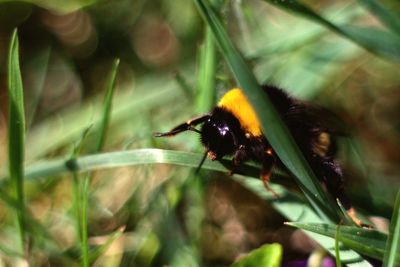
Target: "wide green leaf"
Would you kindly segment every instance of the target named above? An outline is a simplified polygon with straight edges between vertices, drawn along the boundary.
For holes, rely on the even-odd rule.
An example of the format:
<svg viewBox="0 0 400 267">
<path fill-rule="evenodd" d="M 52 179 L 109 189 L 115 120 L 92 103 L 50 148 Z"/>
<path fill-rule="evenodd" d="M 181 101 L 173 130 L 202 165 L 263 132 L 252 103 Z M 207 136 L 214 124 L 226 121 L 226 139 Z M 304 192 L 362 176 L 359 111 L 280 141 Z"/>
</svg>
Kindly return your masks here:
<svg viewBox="0 0 400 267">
<path fill-rule="evenodd" d="M 249 254 L 242 258 L 237 262 L 232 265 L 232 267 L 255 267 L 259 266 L 268 267 L 277 267 L 281 266 L 282 256 L 282 246 L 276 243 L 274 244 L 270 244 L 264 245 L 259 248 L 252 251 Z"/>
<path fill-rule="evenodd" d="M 234 175 L 233 179 L 240 183 L 263 199 L 267 200 L 274 208 L 288 220 L 306 223 L 309 222 L 315 222 L 322 223 L 324 222 L 312 208 L 307 204 L 305 200 L 300 197 L 296 194 L 291 193 L 282 187 L 277 187 L 273 184 L 273 189 L 278 193 L 280 197 L 276 199 L 272 199 L 266 190 L 262 186 L 261 181 L 254 179 L 249 179 L 246 177 Z M 372 267 L 372 265 L 361 257 L 363 256 L 344 246 L 340 246 L 339 251 L 341 260 L 347 263 L 347 266 L 357 267 L 364 266 Z M 306 234 L 315 240 L 333 256 L 335 256 L 335 240 L 331 238 L 312 232 L 306 232 Z M 280 177 L 281 179 L 285 179 L 284 177 Z"/>
<path fill-rule="evenodd" d="M 24 2 L 39 6 L 40 7 L 61 13 L 69 13 L 93 4 L 98 0 L 72 0 L 68 1 L 58 0 L 16 0 L 12 1 L 8 0 L 0 0 L 0 3 L 5 2 Z"/>
</svg>

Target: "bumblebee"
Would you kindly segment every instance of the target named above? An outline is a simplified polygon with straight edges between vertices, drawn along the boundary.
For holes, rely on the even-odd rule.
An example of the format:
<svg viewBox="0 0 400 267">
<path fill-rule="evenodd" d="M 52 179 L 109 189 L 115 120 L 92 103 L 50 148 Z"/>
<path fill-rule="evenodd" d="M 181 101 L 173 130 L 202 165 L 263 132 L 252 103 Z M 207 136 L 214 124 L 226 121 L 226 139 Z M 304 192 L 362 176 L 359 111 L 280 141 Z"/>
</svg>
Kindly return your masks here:
<svg viewBox="0 0 400 267">
<path fill-rule="evenodd" d="M 155 134 L 156 137 L 170 137 L 185 131 L 193 131 L 200 134 L 201 141 L 205 148 L 205 153 L 202 161 L 199 166 L 200 167 L 206 157 L 212 160 L 218 160 L 227 155 L 233 156 L 230 174 L 234 173 L 239 166 L 248 160 L 252 160 L 261 164 L 260 178 L 263 182 L 265 187 L 275 195 L 268 185 L 273 167 L 277 166 L 284 168 L 262 131 L 260 123 L 253 108 L 240 88 L 234 88 L 224 94 L 214 109 L 209 113 L 189 120 L 175 127 L 168 132 Z M 340 119 L 328 110 L 296 99 L 290 96 L 282 90 L 274 86 L 264 85 L 262 87 L 291 133 L 300 149 L 316 175 L 327 190 L 335 199 L 339 199 L 355 222 L 360 226 L 360 221 L 356 218 L 350 202 L 344 191 L 344 179 L 341 166 L 335 159 L 336 151 L 336 137 L 346 132 Z M 195 127 L 201 125 L 200 130 Z"/>
</svg>

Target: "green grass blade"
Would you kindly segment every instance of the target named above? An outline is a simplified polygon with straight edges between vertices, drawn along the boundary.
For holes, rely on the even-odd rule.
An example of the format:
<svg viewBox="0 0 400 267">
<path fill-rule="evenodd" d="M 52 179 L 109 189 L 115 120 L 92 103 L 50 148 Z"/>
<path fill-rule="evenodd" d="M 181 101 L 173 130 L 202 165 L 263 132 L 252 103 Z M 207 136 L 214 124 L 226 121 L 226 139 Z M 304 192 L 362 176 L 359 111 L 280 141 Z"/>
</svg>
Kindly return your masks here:
<svg viewBox="0 0 400 267">
<path fill-rule="evenodd" d="M 114 93 L 115 84 L 117 72 L 120 60 L 116 59 L 113 63 L 112 67 L 107 83 L 106 95 L 105 96 L 103 107 L 102 117 L 99 130 L 99 135 L 97 145 L 95 149 L 95 152 L 101 151 L 103 147 L 105 140 L 111 112 L 112 106 L 112 101 Z"/>
<path fill-rule="evenodd" d="M 70 159 L 54 160 L 47 161 L 27 167 L 25 174 L 25 179 L 32 180 L 64 174 L 70 171 L 83 172 L 109 168 L 138 165 L 159 163 L 166 164 L 171 164 L 196 168 L 203 155 L 198 153 L 157 149 L 138 149 L 136 150 L 124 151 L 104 153 L 85 156 Z M 229 170 L 225 167 L 230 165 L 230 160 L 224 160 L 220 162 L 214 161 L 206 160 L 204 164 L 204 169 L 226 172 Z M 258 167 L 247 165 L 241 170 L 250 176 L 258 177 Z"/>
<path fill-rule="evenodd" d="M 51 45 L 38 55 L 31 68 L 35 69 L 34 75 L 36 76 L 35 82 L 34 82 L 33 86 L 29 89 L 35 92 L 31 100 L 27 104 L 26 110 L 27 114 L 26 123 L 26 128 L 29 129 L 35 117 L 42 94 L 45 84 L 47 74 L 52 50 Z M 35 66 L 41 66 L 39 69 Z"/>
<path fill-rule="evenodd" d="M 400 262 L 400 189 L 397 194 L 396 201 L 394 206 L 393 213 L 389 230 L 389 234 L 388 239 L 386 246 L 386 251 L 383 262 L 383 266 L 388 267 L 393 267 L 397 266 Z"/>
<path fill-rule="evenodd" d="M 373 14 L 389 29 L 395 33 L 400 36 L 400 15 L 392 12 L 384 6 L 384 3 L 374 0 L 358 0 L 358 2 L 359 2 L 363 5 Z"/>
<path fill-rule="evenodd" d="M 125 229 L 125 226 L 122 226 L 109 236 L 107 240 L 101 245 L 93 249 L 90 254 L 90 258 L 89 259 L 91 264 L 93 264 L 109 247 L 113 242 L 122 236 Z"/>
<path fill-rule="evenodd" d="M 88 246 L 87 225 L 87 188 L 89 179 L 87 173 L 82 180 L 79 177 L 78 172 L 74 171 L 72 172 L 73 184 L 73 209 L 75 217 L 76 231 L 79 237 L 81 254 L 81 266 L 88 267 L 89 265 L 89 250 Z M 89 125 L 83 132 L 78 142 L 74 148 L 70 159 L 75 159 L 81 152 L 84 142 L 86 139 L 92 126 L 93 125 Z"/>
<path fill-rule="evenodd" d="M 348 247 L 357 251 L 364 255 L 377 259 L 382 260 L 385 250 L 385 244 L 387 239 L 387 235 L 381 232 L 375 230 L 356 227 L 350 226 L 341 226 L 339 231 L 338 240 Z M 309 223 L 298 223 L 292 222 L 287 224 L 298 228 L 316 233 L 330 237 L 334 239 L 336 235 L 336 225 L 327 224 Z"/>
<path fill-rule="evenodd" d="M 28 213 L 24 213 L 23 217 L 24 221 L 26 227 L 24 228 L 26 235 L 31 237 L 36 241 L 35 248 L 40 247 L 44 244 L 46 251 L 58 251 L 61 249 L 58 245 L 53 236 L 49 233 L 47 228 L 34 218 Z M 9 192 L 6 190 L 0 190 L 0 198 L 3 203 L 10 209 L 19 210 L 18 202 L 13 198 L 9 196 Z M 13 243 L 8 244 L 4 244 L 0 247 L 0 251 L 9 255 L 14 255 L 20 257 L 26 256 L 22 253 L 20 248 Z"/>
<path fill-rule="evenodd" d="M 212 109 L 215 102 L 215 83 L 216 61 L 216 54 L 215 43 L 214 38 L 210 29 L 206 26 L 205 33 L 205 39 L 203 44 L 200 49 L 200 57 L 199 66 L 197 95 L 196 100 L 197 101 L 196 106 L 198 113 L 203 113 L 207 112 Z"/>
<path fill-rule="evenodd" d="M 351 40 L 357 43 L 362 46 L 367 50 L 371 52 L 391 60 L 398 62 L 400 61 L 400 37 L 397 36 L 390 32 L 383 31 L 375 28 L 368 28 L 352 26 L 345 25 L 341 27 L 346 35 L 351 36 Z"/>
<path fill-rule="evenodd" d="M 23 94 L 23 87 L 19 62 L 19 45 L 17 31 L 15 29 L 12 35 L 8 57 L 8 83 L 9 105 L 8 143 L 9 169 L 9 173 L 14 193 L 14 197 L 19 205 L 16 210 L 19 230 L 21 251 L 24 251 L 25 235 L 25 231 L 24 214 L 25 210 L 24 201 L 24 187 L 23 183 L 24 171 L 24 165 L 23 167 L 24 157 L 25 127 L 24 105 Z"/>
<path fill-rule="evenodd" d="M 79 184 L 79 209 L 80 213 L 78 217 L 80 221 L 81 246 L 82 258 L 82 266 L 86 267 L 90 266 L 90 260 L 91 256 L 89 252 L 88 233 L 88 215 L 90 187 L 89 188 L 91 173 L 86 173 L 82 179 Z M 106 92 L 103 104 L 102 116 L 98 131 L 98 137 L 96 145 L 94 152 L 98 152 L 101 151 L 104 145 L 112 108 L 112 102 L 114 93 L 116 77 L 119 64 L 120 60 L 116 59 L 113 63 L 107 82 Z M 76 175 L 76 172 L 73 173 Z"/>
<path fill-rule="evenodd" d="M 178 72 L 176 72 L 174 76 L 176 81 L 178 84 L 180 88 L 184 93 L 187 98 L 192 98 L 193 96 L 193 91 L 194 91 L 189 84 L 189 83 L 182 73 Z"/>
<path fill-rule="evenodd" d="M 86 174 L 82 179 L 79 184 L 80 184 L 79 191 L 79 205 L 80 217 L 79 215 L 80 222 L 81 244 L 82 259 L 81 264 L 84 267 L 89 267 L 90 265 L 89 253 L 88 232 L 88 210 L 89 190 L 90 174 Z M 76 172 L 73 173 L 76 175 Z"/>
<path fill-rule="evenodd" d="M 291 135 L 267 97 L 258 84 L 253 74 L 242 57 L 233 45 L 216 15 L 205 0 L 196 0 L 197 7 L 207 23 L 212 30 L 215 38 L 220 47 L 223 54 L 236 79 L 255 109 L 258 116 L 261 122 L 263 131 L 277 154 L 281 160 L 285 165 L 294 175 L 301 188 L 314 207 L 325 217 L 337 222 L 340 217 L 340 211 L 331 199 L 327 197 L 317 180 L 311 169 L 300 151 Z"/>
<path fill-rule="evenodd" d="M 25 178 L 26 181 L 33 181 L 44 178 L 58 176 L 70 172 L 84 172 L 112 168 L 127 166 L 131 166 L 147 164 L 170 164 L 189 167 L 196 168 L 203 155 L 202 153 L 197 153 L 158 149 L 138 149 L 134 150 L 103 153 L 72 158 L 68 159 L 49 160 L 26 167 Z M 204 169 L 223 172 L 228 172 L 231 161 L 228 159 L 224 159 L 220 162 L 207 160 L 204 163 Z M 244 173 L 249 177 L 253 177 L 258 178 L 259 172 L 259 167 L 248 163 L 237 170 L 240 173 Z M 281 172 L 276 171 L 273 176 L 281 177 L 285 177 Z M 7 184 L 0 182 L 0 188 L 5 188 Z M 285 179 L 281 179 L 279 182 L 285 183 Z M 259 188 L 264 191 L 264 188 Z"/>
<path fill-rule="evenodd" d="M 340 252 L 339 241 L 340 229 L 340 225 L 338 225 L 336 226 L 335 241 L 335 258 L 336 266 L 338 267 L 342 267 L 341 261 L 340 258 Z"/>
<path fill-rule="evenodd" d="M 358 226 L 356 224 L 349 215 L 346 210 L 343 206 L 339 199 L 336 199 L 338 206 L 342 212 L 343 216 L 343 219 L 346 225 L 354 226 Z"/>
<path fill-rule="evenodd" d="M 336 25 L 318 14 L 313 10 L 299 1 L 281 1 L 265 0 L 266 2 L 288 11 L 307 18 L 317 23 L 322 25 L 340 35 L 356 43 L 371 52 L 384 57 L 389 60 L 400 62 L 400 38 L 393 34 L 381 30 L 370 28 L 353 27 Z M 373 32 L 378 35 L 368 35 L 364 32 Z M 384 39 L 378 37 L 383 35 Z M 393 20 L 391 20 L 391 23 L 393 27 Z"/>
</svg>

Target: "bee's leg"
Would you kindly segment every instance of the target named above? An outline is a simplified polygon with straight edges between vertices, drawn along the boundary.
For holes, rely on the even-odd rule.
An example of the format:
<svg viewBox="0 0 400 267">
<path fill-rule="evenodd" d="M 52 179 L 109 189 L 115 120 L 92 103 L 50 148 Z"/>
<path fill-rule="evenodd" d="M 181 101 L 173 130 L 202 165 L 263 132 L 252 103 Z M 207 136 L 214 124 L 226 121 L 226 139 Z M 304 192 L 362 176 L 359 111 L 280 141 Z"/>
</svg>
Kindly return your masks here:
<svg viewBox="0 0 400 267">
<path fill-rule="evenodd" d="M 363 223 L 357 216 L 355 209 L 352 207 L 346 210 L 347 214 L 353 221 L 357 226 L 363 227 L 370 228 L 370 226 Z"/>
<path fill-rule="evenodd" d="M 201 115 L 203 116 L 193 118 L 175 127 L 171 130 L 169 132 L 161 133 L 154 133 L 154 136 L 157 137 L 168 137 L 173 136 L 180 133 L 188 130 L 198 132 L 200 133 L 201 132 L 194 127 L 195 126 L 206 121 L 206 120 L 210 118 L 210 115 L 208 114 L 204 114 L 206 115 Z"/>
<path fill-rule="evenodd" d="M 351 202 L 345 192 L 344 184 L 344 180 L 341 168 L 339 164 L 330 158 L 322 160 L 322 166 L 324 174 L 325 179 L 325 183 L 328 191 L 334 198 L 339 200 L 345 209 L 348 215 L 353 221 L 356 225 L 361 226 L 366 226 L 362 222 L 357 216 L 355 210 L 352 206 Z"/>
<path fill-rule="evenodd" d="M 249 159 L 249 157 L 247 153 L 246 148 L 244 145 L 239 145 L 238 149 L 236 150 L 234 155 L 232 159 L 232 164 L 231 169 L 229 172 L 229 174 L 230 176 L 234 174 L 237 167 L 238 167 L 244 162 Z"/>
<path fill-rule="evenodd" d="M 269 183 L 272 172 L 272 169 L 275 163 L 275 157 L 271 148 L 269 148 L 265 151 L 265 155 L 263 159 L 261 172 L 260 173 L 260 178 L 263 182 L 264 186 L 268 191 L 272 193 L 275 198 L 278 198 L 279 196 L 274 190 L 270 188 Z"/>
</svg>

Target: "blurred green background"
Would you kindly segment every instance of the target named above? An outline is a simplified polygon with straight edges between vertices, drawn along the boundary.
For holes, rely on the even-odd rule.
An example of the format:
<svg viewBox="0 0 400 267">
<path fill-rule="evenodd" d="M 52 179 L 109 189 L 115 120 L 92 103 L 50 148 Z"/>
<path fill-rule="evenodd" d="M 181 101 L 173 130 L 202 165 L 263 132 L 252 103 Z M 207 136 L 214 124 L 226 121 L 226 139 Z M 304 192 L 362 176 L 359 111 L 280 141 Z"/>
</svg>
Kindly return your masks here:
<svg viewBox="0 0 400 267">
<path fill-rule="evenodd" d="M 12 30 L 18 26 L 21 69 L 24 87 L 27 130 L 25 149 L 26 166 L 52 158 L 68 158 L 78 143 L 83 143 L 82 154 L 93 153 L 107 79 L 115 58 L 120 59 L 110 124 L 104 151 L 116 151 L 152 147 L 201 152 L 198 137 L 188 133 L 172 139 L 154 140 L 152 132 L 168 130 L 179 123 L 208 110 L 211 103 L 236 84 L 217 49 L 215 69 L 215 89 L 205 104 L 201 99 L 201 63 L 200 48 L 204 46 L 205 26 L 192 1 L 183 0 L 57 1 L 26 1 L 0 1 L 0 176 L 7 176 L 7 53 Z M 396 193 L 400 186 L 400 73 L 399 58 L 379 56 L 313 22 L 259 0 L 217 1 L 229 34 L 252 67 L 260 83 L 275 84 L 300 99 L 308 100 L 333 110 L 350 126 L 352 137 L 341 138 L 339 158 L 345 168 L 348 192 L 360 212 L 370 217 L 385 231 L 391 215 Z M 96 266 L 228 266 L 241 256 L 265 243 L 280 242 L 283 247 L 284 263 L 303 259 L 320 252 L 315 243 L 299 231 L 282 225 L 284 218 L 256 194 L 222 173 L 204 171 L 197 177 L 190 168 L 168 165 L 140 165 L 96 171 L 90 179 L 88 232 L 90 245 L 101 249 L 92 254 L 91 262 Z M 79 241 L 73 211 L 73 179 L 69 175 L 31 179 L 25 186 L 26 204 L 31 215 L 47 234 L 31 241 L 28 261 L 33 266 L 72 266 L 80 264 Z M 316 12 L 336 23 L 358 25 L 368 28 L 384 28 L 380 20 L 357 1 L 306 1 Z M 0 205 L 0 266 L 24 266 L 24 261 L 16 256 L 13 246 L 17 238 L 10 205 L 4 200 Z M 383 1 L 398 15 L 400 6 L 397 2 Z M 89 132 L 82 142 L 82 136 L 89 127 Z"/>
</svg>

